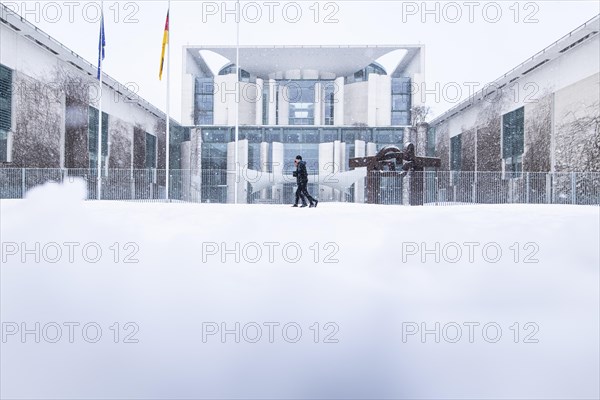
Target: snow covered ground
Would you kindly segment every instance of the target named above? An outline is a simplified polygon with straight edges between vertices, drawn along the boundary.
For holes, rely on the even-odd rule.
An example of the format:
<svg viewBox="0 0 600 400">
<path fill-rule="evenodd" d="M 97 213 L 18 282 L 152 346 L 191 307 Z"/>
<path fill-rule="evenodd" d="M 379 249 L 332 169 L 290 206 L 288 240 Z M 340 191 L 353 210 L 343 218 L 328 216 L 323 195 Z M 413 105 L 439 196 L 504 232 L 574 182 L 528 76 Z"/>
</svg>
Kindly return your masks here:
<svg viewBox="0 0 600 400">
<path fill-rule="evenodd" d="M 121 202 L 82 202 L 82 185 L 76 182 L 64 187 L 50 185 L 32 190 L 26 200 L 0 201 L 2 256 L 0 301 L 2 328 L 0 387 L 1 398 L 488 398 L 599 398 L 599 274 L 600 212 L 598 206 L 503 206 L 406 207 L 321 203 L 317 209 L 294 209 L 287 206 L 253 205 L 141 204 Z"/>
</svg>

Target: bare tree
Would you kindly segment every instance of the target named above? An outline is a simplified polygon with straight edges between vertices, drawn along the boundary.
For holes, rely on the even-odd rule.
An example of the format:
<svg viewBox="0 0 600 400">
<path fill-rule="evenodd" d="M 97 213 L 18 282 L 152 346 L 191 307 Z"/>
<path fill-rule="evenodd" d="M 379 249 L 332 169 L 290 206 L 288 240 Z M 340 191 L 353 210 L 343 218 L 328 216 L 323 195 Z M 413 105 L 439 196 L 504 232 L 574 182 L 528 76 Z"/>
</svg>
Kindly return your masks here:
<svg viewBox="0 0 600 400">
<path fill-rule="evenodd" d="M 36 80 L 21 73 L 17 72 L 15 77 L 16 85 L 16 128 L 14 133 L 13 150 L 13 160 L 16 166 L 22 167 L 55 168 L 60 168 L 60 142 L 62 118 L 62 103 L 60 97 L 60 90 L 46 82 Z"/>
<path fill-rule="evenodd" d="M 420 106 L 415 106 L 411 108 L 410 112 L 411 112 L 411 127 L 417 127 L 421 124 L 426 123 L 428 117 L 431 112 L 431 107 L 423 105 L 418 105 Z"/>
<path fill-rule="evenodd" d="M 556 167 L 557 171 L 577 171 L 600 172 L 600 114 L 599 103 L 596 102 L 588 106 L 569 111 L 565 116 L 558 127 L 556 147 Z"/>
<path fill-rule="evenodd" d="M 552 129 L 552 96 L 547 93 L 539 97 L 537 104 L 533 104 L 526 108 L 525 128 L 525 137 L 523 163 L 523 170 L 530 172 L 548 172 L 551 168 L 551 149 L 550 149 Z"/>
<path fill-rule="evenodd" d="M 497 93 L 497 98 L 491 98 L 483 99 L 477 117 L 478 124 L 476 129 L 477 153 L 477 171 L 500 171 L 502 159 L 501 154 L 501 113 L 502 107 L 506 100 L 506 95 L 502 93 Z"/>
<path fill-rule="evenodd" d="M 64 95 L 65 101 L 65 167 L 70 168 L 89 168 L 89 114 L 90 90 L 96 83 L 90 79 L 72 71 L 72 68 L 65 67 L 64 65 L 59 65 L 52 71 L 52 81 L 54 86 Z"/>
<path fill-rule="evenodd" d="M 132 156 L 132 148 L 131 131 L 128 127 L 127 124 L 120 120 L 112 120 L 115 121 L 110 124 L 109 133 L 110 148 L 109 161 L 109 167 L 119 169 L 127 169 L 131 168 Z"/>
</svg>

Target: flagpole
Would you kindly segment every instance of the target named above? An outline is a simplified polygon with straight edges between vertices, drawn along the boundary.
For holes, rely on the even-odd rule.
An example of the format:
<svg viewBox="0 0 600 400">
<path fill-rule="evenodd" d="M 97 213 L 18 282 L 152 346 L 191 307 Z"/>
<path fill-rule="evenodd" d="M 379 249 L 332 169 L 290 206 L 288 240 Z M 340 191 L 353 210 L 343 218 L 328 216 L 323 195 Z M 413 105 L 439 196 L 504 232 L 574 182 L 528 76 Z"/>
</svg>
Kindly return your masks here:
<svg viewBox="0 0 600 400">
<path fill-rule="evenodd" d="M 167 40 L 167 79 L 166 112 L 166 179 L 165 181 L 166 185 L 166 200 L 168 203 L 170 198 L 169 193 L 170 181 L 169 177 L 170 169 L 170 105 L 170 71 L 171 67 L 170 62 L 170 41 L 171 35 L 170 10 L 171 0 L 168 1 L 169 29 Z"/>
<path fill-rule="evenodd" d="M 236 2 L 236 77 L 236 93 L 235 116 L 235 137 L 234 154 L 235 172 L 234 195 L 234 203 L 238 204 L 238 190 L 239 168 L 238 164 L 239 160 L 238 142 L 239 136 L 239 114 L 240 76 L 239 53 L 240 22 L 240 1 L 238 0 Z"/>
<path fill-rule="evenodd" d="M 98 107 L 99 113 L 97 146 L 98 148 L 97 171 L 97 200 L 101 200 L 102 181 L 101 180 L 102 156 L 102 95 L 103 91 L 102 82 L 102 76 L 103 46 L 104 27 L 103 14 L 103 0 L 101 2 L 101 23 L 99 45 L 99 103 Z"/>
</svg>

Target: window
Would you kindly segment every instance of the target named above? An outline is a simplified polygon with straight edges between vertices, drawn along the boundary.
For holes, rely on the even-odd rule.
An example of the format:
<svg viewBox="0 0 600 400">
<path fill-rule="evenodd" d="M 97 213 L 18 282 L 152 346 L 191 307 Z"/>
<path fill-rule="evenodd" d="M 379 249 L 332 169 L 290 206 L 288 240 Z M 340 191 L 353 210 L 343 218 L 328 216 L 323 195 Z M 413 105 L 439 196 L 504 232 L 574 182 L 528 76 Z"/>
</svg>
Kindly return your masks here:
<svg viewBox="0 0 600 400">
<path fill-rule="evenodd" d="M 194 115 L 194 123 L 197 125 L 212 125 L 214 122 L 214 82 L 213 78 L 196 78 L 195 83 L 195 92 L 194 96 L 195 100 Z"/>
<path fill-rule="evenodd" d="M 461 171 L 461 135 L 458 135 L 451 138 L 450 141 L 451 152 L 450 157 L 450 166 L 452 171 Z"/>
<path fill-rule="evenodd" d="M 230 128 L 212 128 L 208 129 L 203 127 L 202 132 L 202 141 L 208 143 L 226 143 L 234 140 L 234 134 Z"/>
<path fill-rule="evenodd" d="M 360 82 L 365 80 L 365 72 L 364 70 L 360 70 L 354 73 L 354 81 L 356 82 Z"/>
<path fill-rule="evenodd" d="M 11 129 L 12 123 L 12 70 L 0 64 L 0 162 L 7 161 L 8 159 L 8 133 Z"/>
<path fill-rule="evenodd" d="M 263 138 L 262 131 L 261 129 L 245 128 L 240 128 L 239 135 L 239 140 L 243 140 L 245 139 L 249 141 L 249 143 L 259 143 L 263 142 Z"/>
<path fill-rule="evenodd" d="M 201 197 L 203 202 L 214 202 L 218 203 L 222 202 L 226 202 L 227 196 L 227 143 L 226 142 L 206 142 L 202 144 L 201 149 L 202 176 L 201 179 Z M 207 132 L 203 131 L 203 138 Z"/>
<path fill-rule="evenodd" d="M 98 137 L 99 113 L 98 109 L 90 106 L 88 109 L 89 113 L 88 126 L 88 142 L 89 164 L 89 168 L 93 169 L 97 168 L 98 158 Z M 106 158 L 108 155 L 108 114 L 102 112 L 102 140 L 101 147 L 103 160 L 102 161 L 102 167 L 106 162 Z"/>
<path fill-rule="evenodd" d="M 156 155 L 157 147 L 157 142 L 156 137 L 146 132 L 146 140 L 145 163 L 145 168 L 156 168 L 156 163 L 157 159 Z"/>
<path fill-rule="evenodd" d="M 304 143 L 290 144 L 292 143 L 284 145 L 284 162 L 283 169 L 285 175 L 292 175 L 292 173 L 296 168 L 293 161 L 297 155 L 301 155 L 306 164 L 309 175 L 313 175 L 318 173 L 319 165 L 319 144 L 315 143 L 308 144 Z"/>
<path fill-rule="evenodd" d="M 411 79 L 408 77 L 402 77 L 400 78 L 392 78 L 392 91 L 391 95 L 392 97 L 391 124 L 394 126 L 406 126 L 411 124 L 411 115 L 410 110 L 412 105 L 411 102 Z"/>
<path fill-rule="evenodd" d="M 265 142 L 271 143 L 274 142 L 282 142 L 282 136 L 281 129 L 277 129 L 269 128 L 265 130 Z"/>
<path fill-rule="evenodd" d="M 394 145 L 402 148 L 403 144 L 403 128 L 398 129 L 377 129 L 374 134 L 374 142 L 379 144 L 388 145 Z"/>
<path fill-rule="evenodd" d="M 524 150 L 524 107 L 519 108 L 502 116 L 502 154 L 505 173 L 509 174 L 508 178 L 516 178 L 520 176 L 522 172 L 522 157 Z"/>
<path fill-rule="evenodd" d="M 312 80 L 295 80 L 286 84 L 288 90 L 289 108 L 289 125 L 314 125 L 315 90 L 316 81 Z"/>
<path fill-rule="evenodd" d="M 322 129 L 322 135 L 321 133 L 322 138 L 321 141 L 322 143 L 333 142 L 337 140 L 340 140 L 339 133 L 337 129 Z"/>
<path fill-rule="evenodd" d="M 265 84 L 263 88 L 262 95 L 262 124 L 264 125 L 268 125 L 269 123 L 269 117 L 268 113 L 269 109 L 269 88 L 268 84 Z"/>
<path fill-rule="evenodd" d="M 0 162 L 4 162 L 8 161 L 8 131 L 6 131 L 2 129 L 0 129 Z"/>
<path fill-rule="evenodd" d="M 458 185 L 459 181 L 461 166 L 461 152 L 462 150 L 461 135 L 457 135 L 450 139 L 450 162 L 451 178 L 450 185 Z"/>
<path fill-rule="evenodd" d="M 427 132 L 426 149 L 426 156 L 429 157 L 434 157 L 435 155 L 436 134 L 435 129 L 434 127 L 429 127 Z"/>
<path fill-rule="evenodd" d="M 232 74 L 235 74 L 237 69 L 235 64 L 231 63 L 222 68 L 219 73 L 220 76 Z M 251 79 L 250 73 L 241 68 L 239 70 L 239 81 L 242 82 L 250 82 L 255 80 Z"/>
<path fill-rule="evenodd" d="M 345 78 L 345 84 L 351 84 L 351 83 L 367 81 L 370 74 L 387 75 L 387 73 L 383 67 L 377 63 L 372 63 L 366 67 L 356 72 L 352 75 Z"/>
<path fill-rule="evenodd" d="M 335 108 L 334 110 L 335 98 L 335 82 L 329 82 L 324 84 L 325 101 L 324 104 L 325 108 L 324 125 L 334 125 L 334 114 Z"/>
</svg>

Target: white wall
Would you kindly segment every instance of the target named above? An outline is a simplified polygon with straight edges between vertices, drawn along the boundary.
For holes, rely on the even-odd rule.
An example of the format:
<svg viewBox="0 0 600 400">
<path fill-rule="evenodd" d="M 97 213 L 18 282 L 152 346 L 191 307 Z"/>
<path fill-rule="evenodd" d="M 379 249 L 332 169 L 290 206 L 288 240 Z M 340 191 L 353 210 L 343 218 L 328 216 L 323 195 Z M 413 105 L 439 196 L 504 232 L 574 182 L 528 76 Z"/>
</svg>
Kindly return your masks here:
<svg viewBox="0 0 600 400">
<path fill-rule="evenodd" d="M 368 124 L 369 87 L 367 81 L 355 82 L 344 86 L 344 120 L 343 125 L 348 125 L 350 126 L 356 123 Z"/>
<path fill-rule="evenodd" d="M 511 84 L 507 84 L 501 91 L 506 97 L 506 101 L 502 103 L 501 113 L 504 114 L 528 104 L 533 104 L 546 95 L 558 91 L 596 74 L 600 71 L 600 35 L 596 36 L 566 52 L 562 55 L 520 78 Z M 489 99 L 476 102 L 469 108 L 448 119 L 449 133 L 451 138 L 477 125 L 477 116 L 483 105 L 494 100 L 495 93 Z"/>
<path fill-rule="evenodd" d="M 138 99 L 130 93 L 131 99 L 127 98 L 128 93 L 124 85 L 117 83 L 115 89 L 103 82 L 102 89 L 102 97 L 100 97 L 99 84 L 95 76 L 77 68 L 63 60 L 60 56 L 52 53 L 23 35 L 24 31 L 18 33 L 4 24 L 0 24 L 0 63 L 13 70 L 17 74 L 23 75 L 40 83 L 41 90 L 56 87 L 63 82 L 56 82 L 56 74 L 59 68 L 67 71 L 70 75 L 83 78 L 89 86 L 89 104 L 96 108 L 100 107 L 100 98 L 103 112 L 109 114 L 109 129 L 118 121 L 126 123 L 132 127 L 138 124 L 143 130 L 157 137 L 157 122 L 165 116 L 158 117 L 137 103 Z M 60 165 L 64 167 L 65 103 L 65 97 L 62 93 L 56 108 L 56 112 L 62 119 L 60 138 Z M 13 86 L 13 132 L 9 132 L 9 161 L 13 158 L 11 152 L 15 126 L 16 116 L 19 111 L 16 107 L 16 98 L 19 88 Z M 89 64 L 81 59 L 81 68 L 88 68 Z M 126 140 L 133 140 L 127 136 Z M 109 134 L 109 147 L 111 142 Z M 31 32 L 36 37 L 36 33 Z"/>
</svg>

